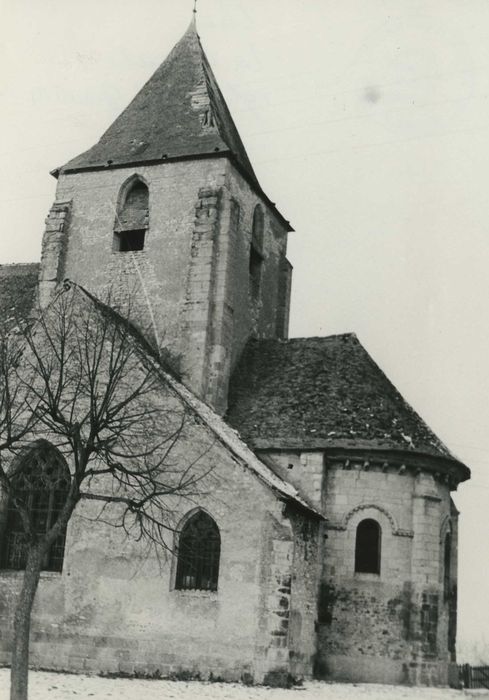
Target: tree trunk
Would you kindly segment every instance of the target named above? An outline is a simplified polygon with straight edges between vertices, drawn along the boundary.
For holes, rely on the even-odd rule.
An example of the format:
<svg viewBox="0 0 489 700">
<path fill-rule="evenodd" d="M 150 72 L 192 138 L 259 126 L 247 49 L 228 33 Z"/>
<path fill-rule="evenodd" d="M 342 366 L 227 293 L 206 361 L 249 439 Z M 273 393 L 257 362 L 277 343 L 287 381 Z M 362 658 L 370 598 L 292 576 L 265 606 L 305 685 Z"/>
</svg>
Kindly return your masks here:
<svg viewBox="0 0 489 700">
<path fill-rule="evenodd" d="M 10 700 L 27 700 L 28 694 L 29 638 L 30 634 L 31 614 L 36 591 L 40 577 L 43 553 L 40 546 L 30 546 L 22 586 L 16 606 L 14 618 L 14 640 L 11 665 L 11 679 Z"/>
</svg>

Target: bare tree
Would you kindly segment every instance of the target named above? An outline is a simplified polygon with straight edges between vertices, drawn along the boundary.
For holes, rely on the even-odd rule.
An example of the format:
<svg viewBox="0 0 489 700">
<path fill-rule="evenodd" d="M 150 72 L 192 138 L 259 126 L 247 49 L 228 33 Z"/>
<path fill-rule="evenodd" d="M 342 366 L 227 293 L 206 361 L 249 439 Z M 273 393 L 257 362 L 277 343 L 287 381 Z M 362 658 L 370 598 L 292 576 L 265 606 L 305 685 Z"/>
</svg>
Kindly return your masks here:
<svg viewBox="0 0 489 700">
<path fill-rule="evenodd" d="M 0 339 L 0 481 L 5 511 L 16 517 L 21 532 L 14 544 L 25 574 L 15 610 L 11 676 L 11 700 L 27 699 L 30 625 L 32 608 L 42 569 L 53 547 L 63 542 L 67 525 L 78 504 L 84 500 L 99 503 L 98 517 L 139 539 L 144 538 L 158 548 L 170 546 L 166 534 L 173 531 L 175 498 L 192 498 L 200 492 L 209 470 L 202 464 L 201 454 L 182 462 L 181 451 L 175 449 L 193 423 L 189 411 L 165 380 L 166 375 L 157 356 L 129 322 L 76 286 L 69 286 L 30 324 L 19 324 L 15 330 L 2 333 Z M 40 522 L 32 505 L 38 495 L 47 492 L 56 503 L 49 516 Z M 49 445 L 48 457 L 32 463 L 32 447 L 41 451 Z"/>
</svg>

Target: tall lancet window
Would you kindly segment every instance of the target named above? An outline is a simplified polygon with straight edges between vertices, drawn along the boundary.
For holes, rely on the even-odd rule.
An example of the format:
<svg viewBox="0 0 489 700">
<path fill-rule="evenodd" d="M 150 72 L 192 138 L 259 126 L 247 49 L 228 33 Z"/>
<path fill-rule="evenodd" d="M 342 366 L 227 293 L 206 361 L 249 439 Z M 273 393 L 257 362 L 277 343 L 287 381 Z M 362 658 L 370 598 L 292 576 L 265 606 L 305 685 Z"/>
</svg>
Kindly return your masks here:
<svg viewBox="0 0 489 700">
<path fill-rule="evenodd" d="M 28 530 L 31 534 L 31 538 L 46 533 L 56 522 L 65 501 L 70 485 L 71 478 L 66 462 L 58 450 L 47 441 L 41 440 L 28 450 L 16 467 L 11 483 L 11 491 L 1 541 L 0 568 L 19 570 L 25 569 L 27 556 Z M 66 531 L 66 525 L 53 542 L 42 563 L 42 569 L 50 571 L 62 571 Z"/>
<path fill-rule="evenodd" d="M 129 186 L 125 186 L 121 194 L 114 230 L 114 250 L 121 252 L 140 251 L 144 249 L 146 232 L 148 228 L 149 210 L 149 193 L 148 188 L 144 182 L 137 177 Z"/>
<path fill-rule="evenodd" d="M 260 289 L 262 273 L 263 255 L 264 219 L 263 209 L 260 205 L 256 205 L 254 212 L 252 230 L 252 235 L 250 249 L 249 267 L 250 289 L 253 298 L 257 299 Z"/>
<path fill-rule="evenodd" d="M 180 535 L 178 547 L 178 558 L 175 588 L 189 590 L 206 590 L 213 591 L 217 590 L 219 570 L 220 550 L 220 534 L 216 523 L 208 514 L 202 511 L 198 511 L 185 524 Z"/>
<path fill-rule="evenodd" d="M 452 541 L 451 533 L 447 532 L 445 536 L 444 543 L 444 563 L 443 572 L 444 576 L 443 580 L 444 598 L 445 602 L 447 600 L 450 594 L 451 576 L 451 563 Z"/>
</svg>

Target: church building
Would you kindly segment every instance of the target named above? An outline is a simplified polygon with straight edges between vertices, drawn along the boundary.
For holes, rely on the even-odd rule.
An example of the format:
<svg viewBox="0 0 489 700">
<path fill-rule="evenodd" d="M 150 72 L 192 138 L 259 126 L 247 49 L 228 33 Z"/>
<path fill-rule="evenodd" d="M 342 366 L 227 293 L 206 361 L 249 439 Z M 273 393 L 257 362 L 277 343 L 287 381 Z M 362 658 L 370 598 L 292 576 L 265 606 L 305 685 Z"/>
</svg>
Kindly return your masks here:
<svg viewBox="0 0 489 700">
<path fill-rule="evenodd" d="M 471 474 L 409 406 L 353 334 L 288 339 L 292 268 L 286 256 L 290 223 L 263 192 L 192 23 L 173 50 L 97 144 L 52 173 L 58 179 L 55 199 L 46 220 L 40 263 L 0 266 L 0 318 L 29 317 L 36 304 L 47 309 L 66 279 L 77 304 L 88 305 L 109 296 L 120 311 L 126 305 L 147 346 L 161 350 L 178 372 L 171 382 L 173 400 L 183 401 L 195 417 L 194 441 L 210 442 L 205 458 L 213 467 L 213 488 L 179 513 L 177 535 L 196 555 L 194 568 L 179 560 L 178 547 L 159 563 L 148 557 L 142 543 L 120 539 L 118 533 L 75 514 L 67 528 L 65 542 L 49 558 L 36 595 L 31 634 L 31 662 L 34 667 L 78 672 L 140 674 L 278 684 L 294 678 L 441 685 L 456 681 L 455 649 L 457 604 L 457 511 L 449 494 Z M 0 514 L 0 664 L 10 663 L 13 602 L 21 584 L 22 566 L 9 518 Z M 45 443 L 31 459 L 44 460 Z"/>
</svg>

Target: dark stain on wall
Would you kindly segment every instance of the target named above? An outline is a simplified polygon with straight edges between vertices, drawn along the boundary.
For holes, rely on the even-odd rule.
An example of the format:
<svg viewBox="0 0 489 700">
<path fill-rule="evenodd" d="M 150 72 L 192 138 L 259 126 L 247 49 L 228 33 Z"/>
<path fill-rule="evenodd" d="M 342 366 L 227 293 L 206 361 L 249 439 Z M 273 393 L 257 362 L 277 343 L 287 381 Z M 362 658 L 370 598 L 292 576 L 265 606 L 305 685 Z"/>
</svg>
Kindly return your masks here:
<svg viewBox="0 0 489 700">
<path fill-rule="evenodd" d="M 420 623 L 424 655 L 437 655 L 437 641 L 439 596 L 437 593 L 425 592 L 422 595 Z"/>
<path fill-rule="evenodd" d="M 450 653 L 452 662 L 456 660 L 456 642 L 457 620 L 457 585 L 453 584 L 450 589 L 448 600 L 449 621 L 448 622 L 448 649 Z"/>
<path fill-rule="evenodd" d="M 410 581 L 405 581 L 402 590 L 398 597 L 390 599 L 387 603 L 388 614 L 391 619 L 394 619 L 398 617 L 401 622 L 402 639 L 408 640 L 412 638 L 412 627 L 413 613 L 415 609 L 415 605 L 413 602 L 413 598 L 412 585 Z"/>
<path fill-rule="evenodd" d="M 319 588 L 318 603 L 318 623 L 322 624 L 331 625 L 333 618 L 333 610 L 336 599 L 336 592 L 335 588 L 332 584 L 322 581 Z"/>
</svg>

